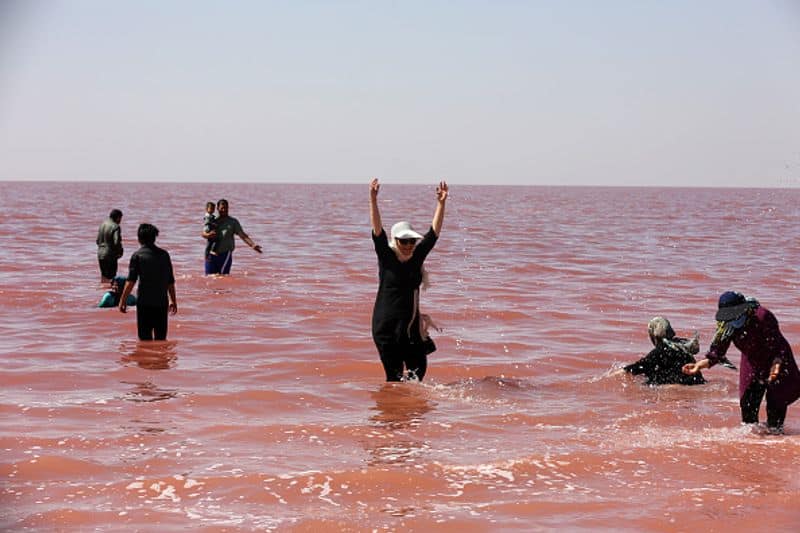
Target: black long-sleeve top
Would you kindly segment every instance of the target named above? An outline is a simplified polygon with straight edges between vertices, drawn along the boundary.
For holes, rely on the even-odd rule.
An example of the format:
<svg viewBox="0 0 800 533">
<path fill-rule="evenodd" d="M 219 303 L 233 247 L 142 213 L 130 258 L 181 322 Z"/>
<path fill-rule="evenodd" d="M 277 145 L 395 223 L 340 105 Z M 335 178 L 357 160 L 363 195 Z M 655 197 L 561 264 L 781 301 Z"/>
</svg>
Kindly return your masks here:
<svg viewBox="0 0 800 533">
<path fill-rule="evenodd" d="M 648 379 L 646 383 L 650 385 L 672 384 L 693 385 L 703 384 L 706 382 L 701 373 L 693 375 L 687 375 L 682 372 L 682 367 L 686 364 L 697 362 L 692 355 L 669 347 L 660 341 L 654 349 L 638 361 L 624 367 L 625 371 L 635 375 L 645 374 Z"/>
<path fill-rule="evenodd" d="M 388 238 L 384 230 L 378 235 L 372 235 L 379 266 L 379 286 L 374 306 L 372 320 L 372 332 L 374 341 L 379 344 L 420 342 L 419 323 L 418 298 L 417 292 L 422 281 L 422 266 L 425 259 L 437 241 L 437 234 L 430 228 L 414 249 L 409 261 L 401 262 L 394 251 L 389 247 Z"/>
</svg>

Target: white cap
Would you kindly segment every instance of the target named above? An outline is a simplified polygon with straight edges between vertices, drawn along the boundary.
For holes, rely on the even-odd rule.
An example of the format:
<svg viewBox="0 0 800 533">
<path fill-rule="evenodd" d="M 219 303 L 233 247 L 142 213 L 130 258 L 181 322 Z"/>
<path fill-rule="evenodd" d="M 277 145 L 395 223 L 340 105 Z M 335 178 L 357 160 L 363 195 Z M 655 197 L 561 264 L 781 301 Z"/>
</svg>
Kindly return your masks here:
<svg viewBox="0 0 800 533">
<path fill-rule="evenodd" d="M 391 229 L 391 238 L 394 239 L 410 239 L 408 238 L 418 239 L 418 240 L 423 238 L 423 236 L 417 232 L 413 230 L 409 222 L 402 221 L 393 225 Z"/>
</svg>

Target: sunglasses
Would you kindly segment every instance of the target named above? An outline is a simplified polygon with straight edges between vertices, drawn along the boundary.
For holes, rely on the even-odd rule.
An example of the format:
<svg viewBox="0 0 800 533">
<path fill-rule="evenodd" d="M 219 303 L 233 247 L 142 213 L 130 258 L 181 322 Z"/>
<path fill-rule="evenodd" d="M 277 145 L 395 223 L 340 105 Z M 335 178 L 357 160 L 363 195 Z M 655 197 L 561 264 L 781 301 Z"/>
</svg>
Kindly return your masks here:
<svg viewBox="0 0 800 533">
<path fill-rule="evenodd" d="M 397 238 L 395 239 L 399 244 L 404 245 L 412 245 L 416 243 L 417 239 L 413 238 Z"/>
</svg>

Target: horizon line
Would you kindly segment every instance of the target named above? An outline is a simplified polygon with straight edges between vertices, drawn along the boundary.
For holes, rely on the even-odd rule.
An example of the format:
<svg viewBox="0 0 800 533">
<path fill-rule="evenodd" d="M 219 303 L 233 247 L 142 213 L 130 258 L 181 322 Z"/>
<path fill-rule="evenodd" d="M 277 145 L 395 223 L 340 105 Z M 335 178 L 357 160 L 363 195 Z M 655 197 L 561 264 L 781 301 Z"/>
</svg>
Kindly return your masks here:
<svg viewBox="0 0 800 533">
<path fill-rule="evenodd" d="M 94 183 L 133 184 L 194 184 L 201 185 L 205 184 L 232 185 L 362 185 L 368 182 L 352 181 L 215 181 L 211 180 L 195 181 L 179 179 L 152 179 L 148 178 L 140 180 L 100 179 L 83 179 L 79 180 L 46 178 L 17 179 L 0 177 L 0 182 L 20 184 L 31 183 L 71 183 L 90 184 Z M 714 185 L 616 184 L 560 184 L 540 183 L 532 184 L 510 183 L 461 183 L 444 180 L 460 186 L 475 187 L 539 187 L 562 188 L 652 188 L 669 189 L 673 188 L 694 189 L 741 189 L 764 190 L 792 190 L 800 188 L 800 184 L 793 186 L 789 184 L 772 186 L 731 185 Z M 382 184 L 395 186 L 402 185 L 425 185 L 429 182 L 416 179 L 401 182 L 397 182 L 390 178 L 386 179 L 382 178 Z"/>
</svg>

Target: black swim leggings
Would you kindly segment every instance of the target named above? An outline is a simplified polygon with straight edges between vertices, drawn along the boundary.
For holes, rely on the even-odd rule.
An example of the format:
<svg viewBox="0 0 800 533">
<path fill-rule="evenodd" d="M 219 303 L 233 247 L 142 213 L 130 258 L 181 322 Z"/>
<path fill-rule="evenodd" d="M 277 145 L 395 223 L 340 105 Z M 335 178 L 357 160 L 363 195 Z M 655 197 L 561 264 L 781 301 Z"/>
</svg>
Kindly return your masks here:
<svg viewBox="0 0 800 533">
<path fill-rule="evenodd" d="M 427 356 L 412 353 L 416 351 L 411 345 L 383 344 L 378 344 L 377 346 L 385 372 L 387 382 L 393 382 L 402 381 L 404 376 L 404 367 L 408 370 L 409 378 L 416 377 L 419 381 L 423 380 L 427 367 Z"/>
<path fill-rule="evenodd" d="M 144 306 L 138 305 L 136 313 L 137 321 L 138 336 L 140 340 L 165 340 L 167 335 L 168 323 L 168 307 L 162 307 Z"/>
<path fill-rule="evenodd" d="M 787 405 L 781 404 L 770 398 L 767 384 L 755 379 L 745 391 L 740 400 L 742 422 L 747 423 L 758 423 L 759 407 L 766 392 L 767 394 L 767 425 L 771 428 L 782 428 L 787 412 Z"/>
</svg>

